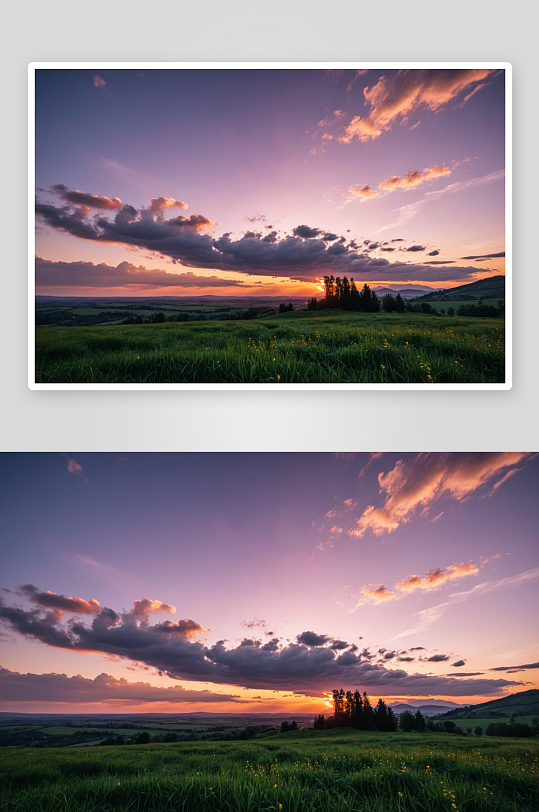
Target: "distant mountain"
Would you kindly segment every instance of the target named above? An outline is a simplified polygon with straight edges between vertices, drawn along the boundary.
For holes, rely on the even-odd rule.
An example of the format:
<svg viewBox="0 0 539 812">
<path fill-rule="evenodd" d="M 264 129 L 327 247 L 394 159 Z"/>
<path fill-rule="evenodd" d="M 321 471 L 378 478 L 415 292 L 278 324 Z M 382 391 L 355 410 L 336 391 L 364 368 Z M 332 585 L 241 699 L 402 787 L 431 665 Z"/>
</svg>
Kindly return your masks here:
<svg viewBox="0 0 539 812">
<path fill-rule="evenodd" d="M 399 714 L 405 711 L 409 711 L 415 714 L 419 709 L 424 716 L 433 716 L 443 714 L 447 711 L 447 706 L 436 704 L 423 704 L 415 703 L 414 705 L 407 703 L 390 703 L 390 705 L 395 714 Z"/>
<path fill-rule="evenodd" d="M 452 301 L 472 301 L 480 298 L 487 299 L 501 299 L 505 298 L 505 276 L 501 275 L 491 277 L 482 279 L 472 283 L 438 291 L 427 293 L 416 298 L 415 301 L 420 302 L 437 301 L 435 302 Z"/>
<path fill-rule="evenodd" d="M 411 286 L 404 288 L 374 287 L 373 289 L 379 298 L 385 295 L 390 294 L 396 297 L 399 292 L 402 298 L 414 298 L 422 294 L 423 292 L 428 293 L 432 292 L 432 288 L 420 285 L 411 285 Z"/>
<path fill-rule="evenodd" d="M 539 714 L 539 689 L 531 689 L 526 691 L 520 692 L 495 700 L 471 706 L 462 706 L 439 715 L 438 719 L 455 719 L 464 718 L 468 719 L 479 718 L 496 718 L 524 716 Z"/>
</svg>

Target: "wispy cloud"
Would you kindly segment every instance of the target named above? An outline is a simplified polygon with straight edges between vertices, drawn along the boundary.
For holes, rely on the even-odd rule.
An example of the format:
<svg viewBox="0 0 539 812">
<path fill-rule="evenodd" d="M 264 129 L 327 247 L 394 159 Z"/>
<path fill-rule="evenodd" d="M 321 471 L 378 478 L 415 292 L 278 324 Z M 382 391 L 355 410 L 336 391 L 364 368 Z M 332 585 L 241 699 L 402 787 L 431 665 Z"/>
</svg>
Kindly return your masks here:
<svg viewBox="0 0 539 812">
<path fill-rule="evenodd" d="M 478 595 L 484 594 L 495 590 L 519 586 L 539 577 L 539 566 L 516 575 L 503 578 L 493 582 L 487 582 L 480 584 L 465 592 L 454 593 L 444 602 L 428 608 L 417 613 L 417 622 L 415 626 L 402 632 L 390 639 L 393 641 L 415 633 L 423 631 L 437 621 L 446 611 L 456 604 L 460 603 Z"/>
<path fill-rule="evenodd" d="M 425 196 L 420 200 L 414 202 L 401 207 L 396 210 L 397 214 L 397 219 L 393 222 L 382 227 L 371 233 L 378 234 L 391 228 L 400 226 L 407 222 L 415 216 L 425 204 L 434 202 L 442 196 L 459 192 L 469 188 L 480 187 L 492 183 L 505 177 L 505 170 L 501 169 L 484 176 L 471 179 L 467 181 L 458 181 L 439 190 L 433 190 L 429 192 L 425 192 Z"/>
<path fill-rule="evenodd" d="M 508 471 L 528 461 L 534 455 L 518 452 L 496 452 L 492 453 L 424 453 L 417 455 L 409 464 L 400 459 L 393 469 L 387 473 L 381 472 L 378 477 L 381 494 L 386 494 L 383 507 L 368 506 L 349 532 L 350 536 L 362 538 L 369 529 L 376 536 L 394 532 L 403 523 L 410 521 L 412 515 L 420 506 L 425 513 L 441 496 L 459 502 L 470 496 L 481 487 L 499 477 L 507 477 Z"/>
</svg>

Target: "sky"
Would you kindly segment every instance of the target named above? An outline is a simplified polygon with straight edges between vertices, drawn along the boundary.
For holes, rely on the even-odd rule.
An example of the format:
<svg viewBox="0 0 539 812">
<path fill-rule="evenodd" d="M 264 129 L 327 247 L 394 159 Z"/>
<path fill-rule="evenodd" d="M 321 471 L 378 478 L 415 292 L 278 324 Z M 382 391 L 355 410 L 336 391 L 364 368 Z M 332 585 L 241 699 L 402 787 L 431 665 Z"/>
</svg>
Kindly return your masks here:
<svg viewBox="0 0 539 812">
<path fill-rule="evenodd" d="M 322 453 L 1 454 L 0 458 L 1 547 L 0 618 L 0 710 L 24 712 L 327 712 L 326 696 L 333 688 L 367 691 L 373 700 L 439 699 L 459 703 L 477 703 L 539 686 L 537 638 L 539 559 L 537 546 L 539 457 L 523 453 Z"/>
<path fill-rule="evenodd" d="M 320 295 L 323 275 L 349 276 L 359 284 L 448 288 L 504 272 L 505 71 L 487 68 L 431 69 L 198 69 L 36 69 L 36 293 L 48 295 L 109 296 L 203 295 L 236 296 Z"/>
</svg>

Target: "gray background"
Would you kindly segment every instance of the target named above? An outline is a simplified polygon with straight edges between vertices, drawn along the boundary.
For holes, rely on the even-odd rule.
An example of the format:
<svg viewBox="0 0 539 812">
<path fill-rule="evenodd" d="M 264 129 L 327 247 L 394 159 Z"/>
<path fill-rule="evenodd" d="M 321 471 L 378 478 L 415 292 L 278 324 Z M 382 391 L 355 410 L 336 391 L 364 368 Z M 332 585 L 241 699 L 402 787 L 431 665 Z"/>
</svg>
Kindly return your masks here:
<svg viewBox="0 0 539 812">
<path fill-rule="evenodd" d="M 536 4 L 524 0 L 508 2 L 444 2 L 310 2 L 306 0 L 251 0 L 211 2 L 78 2 L 19 1 L 3 3 L 2 16 L 6 28 L 2 52 L 2 238 L 1 378 L 3 382 L 0 451 L 261 450 L 537 450 L 539 434 L 537 418 L 539 289 L 537 278 L 537 190 L 538 93 Z M 160 391 L 30 391 L 27 387 L 27 64 L 33 61 L 507 61 L 513 64 L 513 218 L 514 226 L 513 283 L 514 305 L 513 387 L 511 391 L 300 392 Z"/>
</svg>

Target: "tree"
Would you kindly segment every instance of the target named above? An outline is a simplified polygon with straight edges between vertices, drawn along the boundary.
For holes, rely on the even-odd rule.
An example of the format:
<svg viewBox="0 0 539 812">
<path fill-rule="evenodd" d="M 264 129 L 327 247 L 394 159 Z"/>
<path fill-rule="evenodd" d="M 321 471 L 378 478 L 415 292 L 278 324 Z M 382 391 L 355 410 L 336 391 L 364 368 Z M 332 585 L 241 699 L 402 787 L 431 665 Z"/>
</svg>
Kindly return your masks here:
<svg viewBox="0 0 539 812">
<path fill-rule="evenodd" d="M 406 710 L 399 714 L 398 720 L 400 729 L 405 732 L 409 732 L 415 729 L 415 720 L 414 716 L 411 711 Z"/>
<path fill-rule="evenodd" d="M 152 318 L 152 323 L 164 323 L 165 319 L 165 314 L 161 312 L 154 314 Z"/>
<path fill-rule="evenodd" d="M 310 311 L 315 311 L 317 308 L 319 303 L 316 297 L 313 297 L 308 301 L 307 306 L 307 310 Z"/>
<path fill-rule="evenodd" d="M 474 734 L 477 736 L 482 736 L 483 734 L 483 727 L 481 726 L 477 726 L 474 730 Z"/>
<path fill-rule="evenodd" d="M 280 314 L 288 311 L 288 308 L 286 304 L 285 303 L 281 303 L 279 306 L 279 310 L 278 311 Z"/>
<path fill-rule="evenodd" d="M 321 714 L 316 717 L 315 716 L 313 727 L 316 730 L 320 730 L 324 729 L 325 724 L 326 720 L 325 715 Z"/>
<path fill-rule="evenodd" d="M 447 311 L 447 312 L 449 316 L 453 316 L 455 315 L 455 311 L 453 307 L 449 307 Z"/>
<path fill-rule="evenodd" d="M 420 308 L 422 312 L 426 314 L 431 312 L 431 307 L 430 303 L 426 302 L 421 302 L 420 304 Z"/>
<path fill-rule="evenodd" d="M 425 732 L 426 728 L 425 719 L 420 710 L 418 709 L 415 715 L 415 729 L 419 732 Z"/>
<path fill-rule="evenodd" d="M 146 744 L 150 743 L 150 736 L 148 732 L 147 731 L 143 731 L 138 734 L 135 739 L 135 744 Z"/>
<path fill-rule="evenodd" d="M 296 721 L 292 721 L 290 725 L 290 731 L 296 731 L 298 730 L 298 726 Z"/>
<path fill-rule="evenodd" d="M 294 307 L 293 303 L 289 303 L 288 307 L 288 311 L 294 311 L 295 308 Z"/>
<path fill-rule="evenodd" d="M 397 307 L 395 297 L 392 296 L 392 294 L 386 294 L 382 299 L 382 309 L 388 313 L 396 311 Z"/>
<path fill-rule="evenodd" d="M 400 293 L 400 291 L 397 295 L 395 302 L 396 302 L 396 311 L 400 313 L 404 313 L 405 309 L 404 301 Z"/>
<path fill-rule="evenodd" d="M 290 730 L 290 726 L 288 722 L 287 721 L 283 721 L 281 724 L 280 728 L 280 732 L 283 733 L 289 732 Z"/>
</svg>

